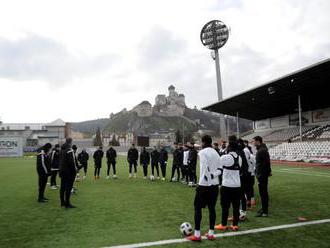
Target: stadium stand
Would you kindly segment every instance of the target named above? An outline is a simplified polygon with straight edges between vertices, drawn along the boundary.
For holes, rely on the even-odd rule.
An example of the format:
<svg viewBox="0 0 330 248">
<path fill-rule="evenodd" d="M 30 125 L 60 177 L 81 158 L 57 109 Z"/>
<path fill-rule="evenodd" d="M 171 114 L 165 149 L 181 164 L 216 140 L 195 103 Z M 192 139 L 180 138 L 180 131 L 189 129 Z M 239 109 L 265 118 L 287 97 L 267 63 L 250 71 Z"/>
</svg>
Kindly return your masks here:
<svg viewBox="0 0 330 248">
<path fill-rule="evenodd" d="M 330 125 L 327 125 L 323 126 L 317 126 L 314 128 L 307 131 L 302 134 L 302 140 L 306 140 L 323 139 L 330 139 Z M 299 141 L 300 139 L 299 135 L 296 135 L 298 136 L 292 138 L 292 141 Z"/>
<path fill-rule="evenodd" d="M 299 131 L 300 133 L 299 127 L 288 127 L 290 128 L 286 128 L 278 130 L 277 130 L 268 135 L 265 135 L 264 138 L 265 141 L 286 141 L 293 138 L 298 136 L 299 138 Z M 302 133 L 304 133 L 310 130 L 315 128 L 315 126 L 303 126 L 302 129 Z"/>
<path fill-rule="evenodd" d="M 313 162 L 330 163 L 330 141 L 312 141 L 310 142 L 303 142 L 283 143 L 269 149 L 269 152 L 271 156 L 271 159 L 276 160 L 296 161 L 309 162 Z"/>
<path fill-rule="evenodd" d="M 253 132 L 243 137 L 243 139 L 250 141 L 256 136 L 266 137 L 267 136 L 273 133 L 275 131 L 271 129 L 266 129 L 268 130 L 262 130 Z"/>
<path fill-rule="evenodd" d="M 223 115 L 238 116 L 250 120 L 254 122 L 254 131 L 241 138 L 251 141 L 257 135 L 263 138 L 268 147 L 273 160 L 297 161 L 330 163 L 330 98 L 327 90 L 330 77 L 330 58 L 287 75 L 258 87 L 239 94 L 203 108 L 205 110 L 225 114 Z"/>
<path fill-rule="evenodd" d="M 330 139 L 330 125 L 328 125 L 324 127 L 320 130 L 319 134 L 320 133 L 317 138 L 318 139 Z"/>
</svg>

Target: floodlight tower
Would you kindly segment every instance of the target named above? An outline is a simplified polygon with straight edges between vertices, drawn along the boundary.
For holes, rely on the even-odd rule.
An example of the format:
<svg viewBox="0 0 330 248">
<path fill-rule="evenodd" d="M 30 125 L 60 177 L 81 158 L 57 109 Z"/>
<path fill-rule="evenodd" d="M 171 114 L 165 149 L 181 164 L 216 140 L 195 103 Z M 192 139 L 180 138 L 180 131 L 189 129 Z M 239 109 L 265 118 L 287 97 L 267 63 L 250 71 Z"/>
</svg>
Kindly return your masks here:
<svg viewBox="0 0 330 248">
<path fill-rule="evenodd" d="M 229 37 L 229 29 L 222 21 L 216 20 L 212 20 L 204 25 L 201 31 L 200 36 L 201 41 L 204 46 L 211 50 L 212 50 L 211 55 L 215 62 L 216 70 L 217 87 L 218 95 L 218 100 L 221 101 L 223 100 L 223 96 L 221 78 L 220 66 L 219 57 L 219 49 L 224 46 L 227 41 Z M 223 139 L 226 135 L 226 125 L 223 114 L 220 114 L 220 135 Z"/>
</svg>

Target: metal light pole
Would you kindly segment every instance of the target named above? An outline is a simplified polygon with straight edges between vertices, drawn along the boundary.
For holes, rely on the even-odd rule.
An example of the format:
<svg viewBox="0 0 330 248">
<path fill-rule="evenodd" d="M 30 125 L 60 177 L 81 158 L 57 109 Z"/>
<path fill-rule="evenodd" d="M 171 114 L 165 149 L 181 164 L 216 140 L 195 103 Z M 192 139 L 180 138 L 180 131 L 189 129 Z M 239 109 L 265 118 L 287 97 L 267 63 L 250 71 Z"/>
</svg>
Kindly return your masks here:
<svg viewBox="0 0 330 248">
<path fill-rule="evenodd" d="M 210 49 L 214 51 L 214 56 L 212 52 L 212 57 L 215 61 L 216 71 L 217 84 L 218 98 L 219 102 L 223 100 L 221 77 L 219 57 L 219 50 L 227 41 L 229 37 L 229 30 L 227 26 L 222 22 L 218 20 L 214 20 L 205 24 L 201 31 L 200 38 L 203 45 Z M 226 125 L 223 114 L 220 114 L 220 136 L 223 138 L 226 134 Z"/>
<path fill-rule="evenodd" d="M 299 133 L 300 141 L 302 141 L 302 113 L 301 102 L 301 98 L 299 94 L 298 96 L 298 108 L 299 124 Z"/>
</svg>

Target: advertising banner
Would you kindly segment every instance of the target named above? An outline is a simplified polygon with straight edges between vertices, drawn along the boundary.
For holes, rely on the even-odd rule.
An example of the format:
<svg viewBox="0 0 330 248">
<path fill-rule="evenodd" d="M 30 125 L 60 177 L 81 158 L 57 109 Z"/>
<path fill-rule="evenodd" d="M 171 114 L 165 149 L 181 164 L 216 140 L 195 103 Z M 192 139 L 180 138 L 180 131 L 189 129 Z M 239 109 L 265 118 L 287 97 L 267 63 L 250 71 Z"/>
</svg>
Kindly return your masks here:
<svg viewBox="0 0 330 248">
<path fill-rule="evenodd" d="M 19 157 L 23 156 L 23 141 L 21 137 L 0 137 L 0 157 Z"/>
</svg>

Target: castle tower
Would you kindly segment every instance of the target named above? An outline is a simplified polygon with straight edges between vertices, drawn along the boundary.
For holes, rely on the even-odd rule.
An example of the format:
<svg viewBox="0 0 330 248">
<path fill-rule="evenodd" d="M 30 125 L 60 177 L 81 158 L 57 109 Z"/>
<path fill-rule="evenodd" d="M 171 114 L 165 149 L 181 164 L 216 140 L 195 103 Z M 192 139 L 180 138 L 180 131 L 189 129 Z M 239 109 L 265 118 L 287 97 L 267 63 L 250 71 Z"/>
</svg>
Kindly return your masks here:
<svg viewBox="0 0 330 248">
<path fill-rule="evenodd" d="M 179 94 L 178 99 L 178 104 L 183 105 L 181 106 L 185 106 L 185 98 L 184 94 Z"/>
<path fill-rule="evenodd" d="M 169 93 L 169 97 L 176 97 L 177 95 L 177 93 L 175 91 L 175 87 L 172 85 L 171 84 L 168 88 Z"/>
</svg>

